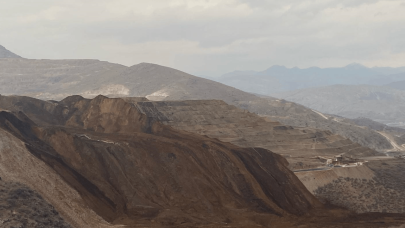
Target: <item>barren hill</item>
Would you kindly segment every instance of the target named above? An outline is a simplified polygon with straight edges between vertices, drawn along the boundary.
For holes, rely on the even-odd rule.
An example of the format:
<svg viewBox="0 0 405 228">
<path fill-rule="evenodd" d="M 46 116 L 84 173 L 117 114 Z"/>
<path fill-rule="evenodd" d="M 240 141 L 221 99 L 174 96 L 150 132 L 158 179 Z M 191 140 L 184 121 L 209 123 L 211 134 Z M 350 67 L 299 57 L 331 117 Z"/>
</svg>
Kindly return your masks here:
<svg viewBox="0 0 405 228">
<path fill-rule="evenodd" d="M 14 94 L 31 96 L 36 98 L 52 100 L 60 100 L 69 95 L 78 94 L 88 98 L 92 98 L 100 94 L 107 95 L 111 97 L 146 97 L 151 100 L 208 100 L 213 99 L 222 100 L 230 104 L 271 118 L 284 124 L 293 126 L 318 128 L 322 130 L 329 130 L 333 133 L 338 134 L 364 146 L 379 150 L 385 150 L 393 148 L 386 138 L 372 131 L 354 126 L 350 126 L 326 120 L 314 111 L 294 103 L 281 101 L 274 98 L 261 98 L 254 95 L 210 80 L 197 77 L 174 69 L 153 64 L 143 63 L 129 67 L 96 60 L 38 60 L 16 59 L 0 59 L 0 93 L 6 95 Z"/>
</svg>

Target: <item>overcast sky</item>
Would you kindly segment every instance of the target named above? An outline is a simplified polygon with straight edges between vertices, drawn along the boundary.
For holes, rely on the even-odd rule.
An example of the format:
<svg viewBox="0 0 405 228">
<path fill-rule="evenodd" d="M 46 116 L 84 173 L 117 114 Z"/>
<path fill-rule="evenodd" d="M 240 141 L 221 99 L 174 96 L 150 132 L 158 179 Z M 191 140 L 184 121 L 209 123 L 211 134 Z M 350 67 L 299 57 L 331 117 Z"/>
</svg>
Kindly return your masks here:
<svg viewBox="0 0 405 228">
<path fill-rule="evenodd" d="M 263 70 L 273 65 L 284 65 L 288 67 L 306 67 L 317 66 L 321 67 L 342 66 L 355 62 L 368 66 L 405 66 L 405 0 L 282 0 L 106 0 L 0 0 L 0 44 L 12 51 L 26 58 L 46 59 L 86 58 L 99 59 L 130 66 L 142 62 L 150 62 L 172 67 L 197 75 L 216 76 L 235 70 Z"/>
</svg>

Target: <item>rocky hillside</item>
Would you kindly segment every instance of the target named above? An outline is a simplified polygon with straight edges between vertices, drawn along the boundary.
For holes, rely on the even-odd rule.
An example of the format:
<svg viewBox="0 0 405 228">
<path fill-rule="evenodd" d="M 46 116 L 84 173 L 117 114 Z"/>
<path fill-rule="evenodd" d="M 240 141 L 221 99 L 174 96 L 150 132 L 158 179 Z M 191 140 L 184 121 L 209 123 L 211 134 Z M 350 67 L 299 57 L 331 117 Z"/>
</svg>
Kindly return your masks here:
<svg viewBox="0 0 405 228">
<path fill-rule="evenodd" d="M 26 227 L 39 228 L 43 227 L 66 228 L 71 228 L 71 226 L 65 222 L 56 210 L 37 193 L 26 186 L 19 183 L 11 182 L 7 182 L 0 180 L 0 226 L 4 228 L 21 227 Z"/>
<path fill-rule="evenodd" d="M 285 102 L 272 98 L 261 98 L 254 95 L 216 82 L 201 78 L 173 69 L 153 64 L 143 63 L 130 67 L 94 60 L 38 60 L 16 59 L 0 59 L 0 92 L 4 95 L 18 94 L 31 96 L 37 98 L 49 100 L 60 100 L 69 95 L 78 94 L 88 98 L 92 98 L 100 94 L 107 95 L 111 97 L 146 97 L 151 100 L 222 100 L 232 105 L 263 115 L 269 116 L 274 120 L 287 125 L 316 128 L 323 130 L 328 130 L 335 134 L 338 134 L 364 146 L 377 150 L 386 150 L 392 147 L 385 137 L 368 130 L 352 126 L 345 125 L 327 120 L 311 110 L 302 106 L 289 102 Z"/>
</svg>

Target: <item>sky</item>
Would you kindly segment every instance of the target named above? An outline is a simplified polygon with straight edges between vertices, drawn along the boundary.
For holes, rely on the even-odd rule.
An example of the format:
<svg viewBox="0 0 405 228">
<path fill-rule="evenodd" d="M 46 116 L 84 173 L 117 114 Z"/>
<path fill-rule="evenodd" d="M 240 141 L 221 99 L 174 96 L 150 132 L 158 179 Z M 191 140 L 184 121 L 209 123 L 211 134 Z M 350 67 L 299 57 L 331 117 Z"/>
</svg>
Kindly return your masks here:
<svg viewBox="0 0 405 228">
<path fill-rule="evenodd" d="M 195 75 L 214 77 L 236 70 L 264 70 L 273 65 L 283 65 L 289 67 L 337 67 L 356 62 L 370 67 L 377 66 L 389 66 L 394 67 L 405 66 L 405 0 L 399 0 L 240 0 L 56 0 L 0 0 L 0 44 L 17 54 L 27 58 L 40 59 L 98 59 L 130 66 L 143 62 L 154 63 L 175 68 Z"/>
</svg>

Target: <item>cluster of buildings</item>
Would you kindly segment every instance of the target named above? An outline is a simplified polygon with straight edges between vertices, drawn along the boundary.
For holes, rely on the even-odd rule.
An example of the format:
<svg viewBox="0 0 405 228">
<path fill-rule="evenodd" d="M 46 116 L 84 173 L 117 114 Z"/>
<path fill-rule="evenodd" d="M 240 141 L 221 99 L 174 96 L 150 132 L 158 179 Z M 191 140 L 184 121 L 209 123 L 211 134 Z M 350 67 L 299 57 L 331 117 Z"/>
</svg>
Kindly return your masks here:
<svg viewBox="0 0 405 228">
<path fill-rule="evenodd" d="M 317 157 L 320 161 L 325 163 L 327 166 L 332 167 L 352 167 L 359 166 L 363 165 L 365 161 L 354 161 L 356 160 L 350 161 L 344 161 L 343 156 L 339 155 L 340 156 L 335 156 L 332 158 L 326 158 L 319 156 Z"/>
</svg>

